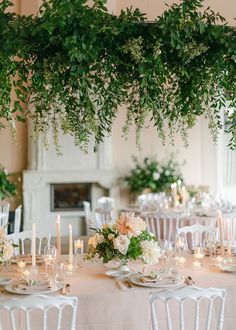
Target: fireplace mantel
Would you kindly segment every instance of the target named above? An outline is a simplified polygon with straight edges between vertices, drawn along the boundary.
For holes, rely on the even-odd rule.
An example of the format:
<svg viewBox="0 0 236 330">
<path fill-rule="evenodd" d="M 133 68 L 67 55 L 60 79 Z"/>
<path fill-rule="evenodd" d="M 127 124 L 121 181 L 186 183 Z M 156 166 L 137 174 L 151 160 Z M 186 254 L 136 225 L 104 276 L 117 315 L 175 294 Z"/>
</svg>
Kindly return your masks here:
<svg viewBox="0 0 236 330">
<path fill-rule="evenodd" d="M 42 140 L 33 141 L 29 137 L 29 151 L 28 168 L 23 174 L 24 213 L 24 229 L 30 229 L 32 222 L 36 222 L 38 231 L 45 231 L 46 227 L 54 236 L 56 232 L 56 212 L 50 211 L 50 184 L 55 183 L 83 183 L 87 182 L 92 184 L 92 204 L 96 207 L 96 201 L 101 195 L 103 189 L 109 190 L 111 196 L 118 200 L 119 194 L 117 187 L 117 183 L 118 173 L 114 170 L 112 158 L 112 142 L 111 137 L 106 138 L 103 144 L 100 145 L 97 153 L 93 153 L 93 142 L 89 145 L 87 154 L 84 154 L 79 148 L 74 146 L 72 136 L 60 134 L 60 141 L 62 152 L 62 156 L 58 156 L 53 145 L 47 151 L 43 146 Z M 81 234 L 82 229 L 81 218 L 83 211 L 65 211 L 61 212 L 61 218 L 64 223 L 64 234 L 67 235 L 68 224 L 71 223 L 75 228 L 74 233 Z"/>
</svg>

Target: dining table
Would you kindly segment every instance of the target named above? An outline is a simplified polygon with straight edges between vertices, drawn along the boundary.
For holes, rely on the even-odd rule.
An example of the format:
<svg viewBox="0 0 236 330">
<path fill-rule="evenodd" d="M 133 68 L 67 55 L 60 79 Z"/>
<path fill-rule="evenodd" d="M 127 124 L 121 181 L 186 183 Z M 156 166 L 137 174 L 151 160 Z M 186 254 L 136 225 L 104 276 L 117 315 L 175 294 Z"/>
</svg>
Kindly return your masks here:
<svg viewBox="0 0 236 330">
<path fill-rule="evenodd" d="M 85 261 L 78 268 L 74 268 L 73 271 L 67 274 L 64 281 L 69 286 L 70 290 L 66 294 L 78 297 L 78 307 L 76 323 L 76 329 L 81 330 L 151 330 L 151 317 L 149 303 L 149 293 L 153 291 L 167 290 L 168 288 L 155 288 L 145 287 L 133 284 L 130 277 L 128 283 L 122 278 L 118 278 L 107 275 L 108 267 L 99 261 L 95 262 Z M 225 310 L 224 325 L 224 330 L 234 330 L 236 322 L 236 273 L 223 271 L 219 269 L 210 257 L 205 257 L 202 261 L 202 265 L 200 269 L 194 269 L 193 265 L 194 259 L 193 255 L 187 255 L 185 263 L 176 265 L 179 271 L 180 275 L 184 278 L 188 276 L 192 278 L 196 286 L 204 288 L 210 287 L 219 288 L 226 288 L 227 294 Z M 6 269 L 1 269 L 0 277 L 8 277 L 15 281 L 20 276 L 16 264 L 12 264 Z M 0 295 L 0 300 L 11 299 L 16 296 L 24 297 L 22 295 L 8 292 L 1 286 Z M 147 271 L 147 266 L 139 262 L 134 261 L 129 264 L 131 271 Z M 38 267 L 39 274 L 45 272 L 44 265 Z M 163 313 L 160 321 L 164 323 L 161 329 L 165 329 L 164 325 L 166 321 Z M 164 266 L 161 261 L 159 264 L 153 266 L 157 270 Z M 48 294 L 48 296 L 62 294 L 61 290 Z M 230 261 L 236 264 L 236 257 L 232 257 Z M 65 263 L 67 260 L 67 256 L 62 256 Z M 183 281 L 182 286 L 188 285 Z M 34 329 L 37 329 L 36 323 Z"/>
</svg>

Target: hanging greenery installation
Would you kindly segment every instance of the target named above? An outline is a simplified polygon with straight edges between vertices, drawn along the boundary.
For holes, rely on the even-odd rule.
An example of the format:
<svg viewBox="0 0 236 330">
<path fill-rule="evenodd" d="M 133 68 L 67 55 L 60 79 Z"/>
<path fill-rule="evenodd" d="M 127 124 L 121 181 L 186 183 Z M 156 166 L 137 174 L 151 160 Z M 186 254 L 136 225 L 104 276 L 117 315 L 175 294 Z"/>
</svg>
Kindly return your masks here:
<svg viewBox="0 0 236 330">
<path fill-rule="evenodd" d="M 7 121 L 14 130 L 15 120 L 24 121 L 28 118 L 32 120 L 34 135 L 42 134 L 46 139 L 49 132 L 53 132 L 55 146 L 59 146 L 58 135 L 60 130 L 73 136 L 76 144 L 86 149 L 91 137 L 95 135 L 95 145 L 99 144 L 107 134 L 111 133 L 113 122 L 117 115 L 121 105 L 126 105 L 127 114 L 123 129 L 125 134 L 133 123 L 137 127 L 137 137 L 148 119 L 155 126 L 163 143 L 167 133 L 172 137 L 178 131 L 186 144 L 188 130 L 194 126 L 200 116 L 206 117 L 214 140 L 216 140 L 218 131 L 223 125 L 220 115 L 221 108 L 231 109 L 228 114 L 227 131 L 230 135 L 230 148 L 236 148 L 236 111 L 231 110 L 236 107 L 236 30 L 226 24 L 224 18 L 210 9 L 203 10 L 204 0 L 182 0 L 180 4 L 174 4 L 152 23 L 137 9 L 123 10 L 118 16 L 108 13 L 103 0 L 95 0 L 93 6 L 88 6 L 85 0 L 44 0 L 37 16 L 19 16 L 6 10 L 12 3 L 8 0 L 3 0 L 0 5 L 0 126 L 5 126 Z"/>
</svg>

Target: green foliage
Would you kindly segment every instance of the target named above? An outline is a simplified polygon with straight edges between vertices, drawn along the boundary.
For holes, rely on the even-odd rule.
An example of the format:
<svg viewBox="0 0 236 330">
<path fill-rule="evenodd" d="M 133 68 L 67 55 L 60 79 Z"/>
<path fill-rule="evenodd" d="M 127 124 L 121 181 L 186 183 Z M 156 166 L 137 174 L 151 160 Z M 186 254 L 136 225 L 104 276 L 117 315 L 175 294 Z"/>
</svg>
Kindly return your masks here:
<svg viewBox="0 0 236 330">
<path fill-rule="evenodd" d="M 144 189 L 148 189 L 152 192 L 159 192 L 171 190 L 170 189 L 171 184 L 179 180 L 183 181 L 183 177 L 181 173 L 179 165 L 172 156 L 165 162 L 159 162 L 155 159 L 145 157 L 142 164 L 138 162 L 137 158 L 133 157 L 133 159 L 135 166 L 130 172 L 128 176 L 124 177 L 124 181 L 125 181 L 129 188 L 130 192 L 135 193 L 142 193 Z"/>
<path fill-rule="evenodd" d="M 0 167 L 0 200 L 13 195 L 16 195 L 16 186 L 12 183 L 9 181 L 8 176 L 6 170 L 2 167 Z"/>
<path fill-rule="evenodd" d="M 203 115 L 208 119 L 211 132 L 216 141 L 218 129 L 222 126 L 220 118 L 220 110 L 227 100 L 232 108 L 236 106 L 236 30 L 225 23 L 224 18 L 209 9 L 199 12 L 204 0 L 182 0 L 179 5 L 174 4 L 152 23 L 148 23 L 145 17 L 137 10 L 126 9 L 117 16 L 108 13 L 104 5 L 105 1 L 96 0 L 93 7 L 88 7 L 85 0 L 45 0 L 37 16 L 18 16 L 4 11 L 10 4 L 10 0 L 2 0 L 0 7 L 0 79 L 1 83 L 0 96 L 0 119 L 3 127 L 5 118 L 14 129 L 14 119 L 23 121 L 27 118 L 32 118 L 35 135 L 42 134 L 46 137 L 51 128 L 54 134 L 54 143 L 58 146 L 58 132 L 60 128 L 74 137 L 75 143 L 85 149 L 91 137 L 95 136 L 96 145 L 103 140 L 104 136 L 111 133 L 112 125 L 121 104 L 126 104 L 128 109 L 124 133 L 133 122 L 136 126 L 138 135 L 151 113 L 151 121 L 159 133 L 161 140 L 165 141 L 167 126 L 170 136 L 179 131 L 186 144 L 188 129 L 194 126 L 199 116 Z M 229 119 L 228 131 L 231 136 L 231 146 L 236 147 L 236 126 L 235 115 Z M 16 95 L 16 101 L 12 102 L 11 93 L 12 87 Z"/>
</svg>

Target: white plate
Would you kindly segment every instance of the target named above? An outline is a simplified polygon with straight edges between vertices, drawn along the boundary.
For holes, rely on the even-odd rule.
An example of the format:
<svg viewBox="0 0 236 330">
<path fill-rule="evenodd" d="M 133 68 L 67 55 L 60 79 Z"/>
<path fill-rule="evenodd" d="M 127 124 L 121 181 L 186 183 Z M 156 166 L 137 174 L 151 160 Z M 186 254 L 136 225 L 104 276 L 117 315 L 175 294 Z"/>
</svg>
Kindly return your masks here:
<svg viewBox="0 0 236 330">
<path fill-rule="evenodd" d="M 224 271 L 231 272 L 236 272 L 236 264 L 220 264 L 219 268 Z"/>
<path fill-rule="evenodd" d="M 40 294 L 44 293 L 44 294 L 48 293 L 52 293 L 58 291 L 62 288 L 62 284 L 56 284 L 58 285 L 54 287 L 49 289 L 47 285 L 45 285 L 45 287 L 40 288 L 36 291 L 24 290 L 16 289 L 15 287 L 16 283 L 14 284 L 12 283 L 6 286 L 5 285 L 5 290 L 11 293 L 18 294 L 29 295 Z"/>
<path fill-rule="evenodd" d="M 171 281 L 167 283 L 165 280 L 165 282 L 161 282 L 161 279 L 159 282 L 153 283 L 144 283 L 139 279 L 144 276 L 142 275 L 135 275 L 131 277 L 130 280 L 133 284 L 145 287 L 163 288 L 174 287 L 178 286 L 183 284 L 185 279 L 182 277 L 178 280 L 180 281 L 171 282 Z"/>
<path fill-rule="evenodd" d="M 0 278 L 0 286 L 5 286 L 9 284 L 12 280 L 11 278 L 1 277 Z"/>
<path fill-rule="evenodd" d="M 131 273 L 128 271 L 124 271 L 117 269 L 119 270 L 109 270 L 104 273 L 107 275 L 113 277 L 120 277 L 129 275 Z"/>
</svg>

